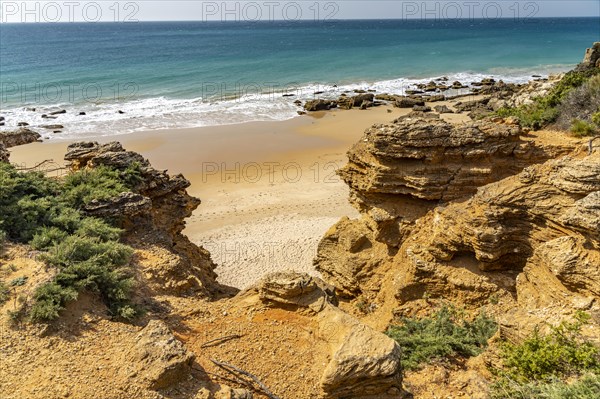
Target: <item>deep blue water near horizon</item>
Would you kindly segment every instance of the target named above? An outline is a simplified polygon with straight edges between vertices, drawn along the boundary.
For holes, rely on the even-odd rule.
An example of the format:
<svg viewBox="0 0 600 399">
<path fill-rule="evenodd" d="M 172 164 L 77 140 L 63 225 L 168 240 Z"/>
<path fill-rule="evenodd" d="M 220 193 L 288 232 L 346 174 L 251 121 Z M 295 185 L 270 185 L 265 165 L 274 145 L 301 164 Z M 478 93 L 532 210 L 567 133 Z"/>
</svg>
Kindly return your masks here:
<svg viewBox="0 0 600 399">
<path fill-rule="evenodd" d="M 532 75 L 568 70 L 582 59 L 585 48 L 600 39 L 600 21 L 596 18 L 545 18 L 541 19 L 455 20 L 370 20 L 271 22 L 167 22 L 32 24 L 0 24 L 0 112 L 15 118 L 26 118 L 23 107 L 75 107 L 88 113 L 84 118 L 69 120 L 74 123 L 83 121 L 97 129 L 101 120 L 118 130 L 203 125 L 254 120 L 284 119 L 295 114 L 290 100 L 281 101 L 281 92 L 288 89 L 298 97 L 310 95 L 318 88 L 347 87 L 372 87 L 380 91 L 400 91 L 406 84 L 443 75 L 468 80 L 479 75 L 492 75 L 521 81 Z M 269 104 L 252 93 L 268 93 L 278 91 Z M 124 108 L 125 114 L 115 114 L 116 108 Z"/>
</svg>

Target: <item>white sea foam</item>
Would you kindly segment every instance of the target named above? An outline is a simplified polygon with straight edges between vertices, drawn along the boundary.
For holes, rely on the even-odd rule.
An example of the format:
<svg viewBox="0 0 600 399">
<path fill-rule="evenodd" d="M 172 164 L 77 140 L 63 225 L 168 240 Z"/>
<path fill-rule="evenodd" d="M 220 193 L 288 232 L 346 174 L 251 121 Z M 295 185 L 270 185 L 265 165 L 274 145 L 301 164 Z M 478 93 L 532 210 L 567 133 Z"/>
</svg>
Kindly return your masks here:
<svg viewBox="0 0 600 399">
<path fill-rule="evenodd" d="M 35 112 L 23 106 L 2 110 L 0 114 L 6 118 L 6 126 L 0 128 L 4 130 L 14 129 L 18 122 L 26 122 L 46 138 L 60 139 L 85 138 L 152 130 L 212 126 L 257 121 L 280 121 L 296 117 L 301 108 L 294 103 L 295 99 L 303 101 L 315 98 L 336 98 L 344 92 L 356 90 L 374 90 L 378 93 L 404 94 L 406 90 L 415 88 L 415 84 L 426 83 L 440 76 L 424 79 L 401 78 L 374 82 L 364 82 L 332 86 L 324 86 L 316 83 L 303 86 L 287 93 L 294 96 L 284 97 L 282 92 L 256 93 L 243 95 L 237 98 L 187 99 L 172 99 L 163 97 L 147 98 L 121 102 L 97 104 L 56 104 L 36 107 Z M 468 84 L 489 77 L 509 83 L 524 83 L 531 79 L 532 69 L 521 70 L 515 69 L 486 74 L 465 72 L 445 75 L 450 83 L 456 80 Z M 550 73 L 567 70 L 563 65 L 536 69 L 545 77 Z M 56 119 L 44 119 L 40 116 L 59 109 L 66 109 L 68 113 L 56 115 Z M 64 125 L 60 133 L 55 134 L 42 125 Z M 469 90 L 457 91 L 450 90 L 447 95 L 461 94 Z M 85 111 L 85 115 L 78 114 Z"/>
</svg>

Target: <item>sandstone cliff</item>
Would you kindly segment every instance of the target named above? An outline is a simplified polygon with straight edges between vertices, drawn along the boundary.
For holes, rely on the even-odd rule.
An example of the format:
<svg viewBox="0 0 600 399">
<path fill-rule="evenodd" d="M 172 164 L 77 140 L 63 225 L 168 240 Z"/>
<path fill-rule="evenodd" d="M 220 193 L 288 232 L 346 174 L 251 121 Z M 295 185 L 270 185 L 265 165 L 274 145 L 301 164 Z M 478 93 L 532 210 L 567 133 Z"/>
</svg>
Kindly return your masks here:
<svg viewBox="0 0 600 399">
<path fill-rule="evenodd" d="M 338 172 L 350 188 L 350 201 L 362 213 L 362 218 L 354 221 L 343 219 L 326 234 L 320 245 L 315 265 L 343 294 L 355 296 L 369 289 L 361 283 L 368 281 L 380 264 L 390 260 L 400 246 L 412 233 L 415 222 L 437 207 L 446 203 L 463 201 L 473 195 L 480 187 L 517 173 L 529 165 L 541 162 L 572 150 L 572 146 L 563 144 L 547 145 L 524 139 L 518 123 L 511 119 L 492 121 L 486 120 L 454 125 L 442 120 L 406 117 L 389 124 L 379 124 L 367 129 L 364 136 L 348 153 L 349 163 Z M 380 286 L 377 279 L 372 286 Z"/>
<path fill-rule="evenodd" d="M 102 201 L 94 201 L 86 206 L 84 210 L 89 216 L 119 218 L 123 227 L 126 231 L 126 242 L 138 249 L 137 258 L 147 257 L 155 261 L 143 267 L 144 280 L 152 291 L 180 295 L 200 293 L 209 296 L 224 290 L 216 281 L 215 266 L 206 250 L 191 243 L 182 232 L 185 227 L 185 221 L 200 204 L 200 200 L 187 194 L 186 190 L 190 184 L 182 175 L 170 176 L 166 172 L 155 170 L 145 158 L 134 152 L 124 150 L 120 144 L 115 142 L 102 145 L 92 142 L 71 144 L 65 157 L 71 170 L 77 170 L 105 165 L 117 170 L 124 170 L 133 165 L 139 165 L 142 180 L 137 184 L 133 193 L 123 193 L 117 197 Z"/>
</svg>

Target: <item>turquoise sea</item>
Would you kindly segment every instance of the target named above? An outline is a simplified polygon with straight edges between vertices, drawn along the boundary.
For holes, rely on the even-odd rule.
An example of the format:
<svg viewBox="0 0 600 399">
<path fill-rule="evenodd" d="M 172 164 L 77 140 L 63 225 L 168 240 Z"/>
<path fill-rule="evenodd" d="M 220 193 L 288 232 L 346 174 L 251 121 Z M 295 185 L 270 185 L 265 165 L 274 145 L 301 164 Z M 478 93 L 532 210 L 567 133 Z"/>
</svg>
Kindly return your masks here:
<svg viewBox="0 0 600 399">
<path fill-rule="evenodd" d="M 319 96 L 336 96 L 345 90 L 357 88 L 399 93 L 416 83 L 442 76 L 468 83 L 489 76 L 520 83 L 535 75 L 545 75 L 568 70 L 581 61 L 585 48 L 600 39 L 600 21 L 596 18 L 543 18 L 537 19 L 458 20 L 372 20 L 269 22 L 155 22 L 119 23 L 0 24 L 0 115 L 6 116 L 6 128 L 12 128 L 20 121 L 47 123 L 39 120 L 39 113 L 65 108 L 68 112 L 57 119 L 67 127 L 67 135 L 108 134 L 150 129 L 215 125 L 256 120 L 281 120 L 295 117 L 297 108 L 292 101 L 316 97 L 314 92 L 323 91 Z"/>
</svg>

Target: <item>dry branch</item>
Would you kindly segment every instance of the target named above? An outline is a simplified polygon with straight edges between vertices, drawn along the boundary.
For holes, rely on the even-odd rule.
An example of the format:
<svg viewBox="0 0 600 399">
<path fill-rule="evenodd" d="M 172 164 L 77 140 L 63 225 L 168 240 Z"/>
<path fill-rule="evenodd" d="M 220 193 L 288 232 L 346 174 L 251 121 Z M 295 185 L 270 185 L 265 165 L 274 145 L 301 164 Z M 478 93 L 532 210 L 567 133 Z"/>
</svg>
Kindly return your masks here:
<svg viewBox="0 0 600 399">
<path fill-rule="evenodd" d="M 205 348 L 222 344 L 228 341 L 233 339 L 237 339 L 242 337 L 242 335 L 237 334 L 233 334 L 235 335 L 232 335 L 221 337 L 208 341 L 201 345 L 201 348 Z"/>
<path fill-rule="evenodd" d="M 263 384 L 255 375 L 230 364 L 212 359 L 210 359 L 215 365 L 234 376 L 239 380 L 244 382 L 246 384 L 250 383 L 237 374 L 240 374 L 249 378 L 257 385 L 263 393 L 271 399 L 281 399 L 271 392 L 266 385 Z M 257 389 L 253 387 L 253 385 L 252 388 Z"/>
</svg>

